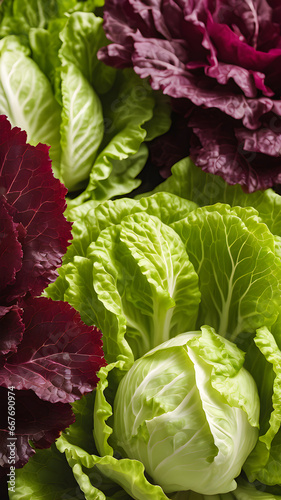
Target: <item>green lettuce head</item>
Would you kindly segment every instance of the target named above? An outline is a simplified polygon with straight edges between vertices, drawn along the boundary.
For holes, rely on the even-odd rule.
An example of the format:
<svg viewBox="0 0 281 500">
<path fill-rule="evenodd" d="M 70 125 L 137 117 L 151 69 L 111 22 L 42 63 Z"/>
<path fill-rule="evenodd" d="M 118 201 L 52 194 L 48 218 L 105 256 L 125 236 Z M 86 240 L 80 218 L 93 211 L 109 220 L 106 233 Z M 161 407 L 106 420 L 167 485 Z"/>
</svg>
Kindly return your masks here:
<svg viewBox="0 0 281 500">
<path fill-rule="evenodd" d="M 255 383 L 250 374 L 241 365 L 244 360 L 242 353 L 235 345 L 217 335 L 208 327 L 202 327 L 202 333 L 197 332 L 185 333 L 162 344 L 137 360 L 121 381 L 116 394 L 114 405 L 113 439 L 122 456 L 138 460 L 144 464 L 146 471 L 156 484 L 160 485 L 166 493 L 188 490 L 210 495 L 225 493 L 236 489 L 237 484 L 234 478 L 238 476 L 243 464 L 255 445 L 258 437 L 259 398 Z"/>
</svg>

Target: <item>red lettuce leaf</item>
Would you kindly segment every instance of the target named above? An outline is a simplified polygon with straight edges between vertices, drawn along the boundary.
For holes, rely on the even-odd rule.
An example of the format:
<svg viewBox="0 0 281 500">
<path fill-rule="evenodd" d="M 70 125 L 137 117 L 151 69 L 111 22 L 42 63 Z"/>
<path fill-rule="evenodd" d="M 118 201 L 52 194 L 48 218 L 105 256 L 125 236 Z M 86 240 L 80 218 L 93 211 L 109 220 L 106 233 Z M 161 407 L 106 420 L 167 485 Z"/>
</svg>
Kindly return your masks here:
<svg viewBox="0 0 281 500">
<path fill-rule="evenodd" d="M 19 345 L 16 353 L 7 355 L 4 366 L 0 369 L 0 385 L 5 387 L 14 386 L 17 390 L 32 389 L 39 398 L 54 403 L 60 402 L 65 403 L 73 402 L 84 394 L 90 391 L 95 387 L 98 380 L 96 373 L 105 363 L 102 348 L 101 333 L 98 329 L 86 325 L 82 322 L 79 314 L 67 303 L 41 297 L 22 300 L 20 304 L 23 309 L 23 321 L 25 329 L 22 341 Z"/>
<path fill-rule="evenodd" d="M 281 182 L 281 162 L 279 153 L 281 149 L 281 118 L 269 114 L 260 128 L 254 131 L 250 131 L 243 126 L 242 122 L 226 116 L 218 110 L 201 109 L 189 105 L 187 100 L 180 99 L 173 99 L 172 104 L 174 111 L 172 115 L 172 125 L 169 132 L 158 138 L 149 145 L 151 161 L 159 170 L 163 177 L 168 177 L 171 172 L 171 165 L 190 154 L 195 164 L 207 172 L 221 176 L 228 184 L 241 184 L 245 192 L 252 192 L 259 189 L 265 189 Z"/>
<path fill-rule="evenodd" d="M 56 269 L 61 265 L 61 258 L 65 252 L 71 238 L 71 224 L 67 222 L 63 214 L 66 207 L 65 197 L 66 189 L 53 175 L 48 150 L 48 146 L 40 144 L 34 147 L 26 143 L 26 133 L 18 128 L 12 128 L 6 117 L 0 115 L 0 191 L 13 211 L 12 217 L 14 224 L 18 225 L 18 238 L 22 247 L 23 255 L 21 268 L 17 271 L 14 283 L 7 286 L 5 293 L 5 305 L 29 292 L 33 295 L 39 295 L 48 284 L 56 279 L 57 275 Z"/>
<path fill-rule="evenodd" d="M 280 135 L 270 127 L 273 123 L 277 126 L 276 121 L 267 123 L 258 131 L 250 132 L 242 126 L 241 122 L 237 122 L 229 117 L 226 121 L 225 116 L 217 110 L 202 110 L 198 109 L 193 112 L 188 124 L 193 130 L 190 149 L 190 154 L 194 162 L 205 171 L 220 176 L 230 184 L 241 184 L 246 193 L 264 189 L 281 182 L 281 164 L 280 157 L 270 155 L 275 152 L 280 144 Z"/>
</svg>

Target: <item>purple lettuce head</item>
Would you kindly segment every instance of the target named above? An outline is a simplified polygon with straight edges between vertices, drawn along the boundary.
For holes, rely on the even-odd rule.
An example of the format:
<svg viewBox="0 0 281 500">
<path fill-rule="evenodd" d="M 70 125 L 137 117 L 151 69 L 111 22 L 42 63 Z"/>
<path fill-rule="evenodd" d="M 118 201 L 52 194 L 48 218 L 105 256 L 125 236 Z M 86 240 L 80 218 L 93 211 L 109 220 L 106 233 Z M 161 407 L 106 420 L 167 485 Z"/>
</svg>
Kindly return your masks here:
<svg viewBox="0 0 281 500">
<path fill-rule="evenodd" d="M 204 170 L 223 176 L 227 182 L 241 184 L 249 191 L 269 187 L 281 180 L 280 142 L 281 138 L 280 118 L 281 112 L 281 4 L 274 0 L 106 0 L 104 20 L 107 36 L 113 43 L 99 51 L 99 57 L 106 63 L 120 68 L 132 66 L 142 78 L 149 77 L 153 89 L 159 89 L 174 98 L 184 98 L 195 107 L 204 110 L 204 142 L 192 120 L 189 124 L 197 138 L 195 160 L 204 155 Z M 220 121 L 225 119 L 228 133 L 232 127 L 233 140 L 228 136 L 224 143 L 223 133 L 217 139 L 211 128 L 214 108 Z M 224 168 L 214 167 L 213 159 L 207 160 L 207 152 L 211 142 L 220 153 L 219 164 L 225 163 Z M 243 151 L 244 161 L 228 163 L 233 155 L 234 144 Z M 231 143 L 231 154 L 227 152 Z M 202 166 L 202 159 L 196 163 Z M 229 125 L 234 120 L 236 124 Z"/>
</svg>

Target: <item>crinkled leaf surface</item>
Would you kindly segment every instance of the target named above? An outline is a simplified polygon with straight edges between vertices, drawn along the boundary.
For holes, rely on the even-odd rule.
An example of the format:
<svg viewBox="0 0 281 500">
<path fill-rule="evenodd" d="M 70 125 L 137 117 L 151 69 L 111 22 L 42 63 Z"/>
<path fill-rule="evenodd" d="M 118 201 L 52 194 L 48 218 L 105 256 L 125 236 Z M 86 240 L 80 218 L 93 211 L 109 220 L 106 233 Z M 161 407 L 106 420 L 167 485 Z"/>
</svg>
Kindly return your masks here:
<svg viewBox="0 0 281 500">
<path fill-rule="evenodd" d="M 74 200 L 69 200 L 68 204 L 70 208 L 77 206 L 90 199 L 102 201 L 107 199 L 106 192 L 106 187 L 107 181 L 114 167 L 114 163 L 126 160 L 137 153 L 146 136 L 145 124 L 153 119 L 153 112 L 155 104 L 153 93 L 146 83 L 139 80 L 133 72 L 130 71 L 122 73 L 118 73 L 113 88 L 105 94 L 100 96 L 103 109 L 104 129 L 104 136 L 100 148 L 89 177 L 89 183 L 85 191 Z M 121 193 L 125 193 L 121 183 L 126 182 L 125 167 L 123 177 L 119 181 L 120 183 Z M 129 185 L 132 189 L 140 185 L 138 181 L 131 182 Z M 132 172 L 129 168 L 128 178 L 132 177 Z M 141 169 L 144 165 L 146 157 L 143 157 Z M 140 167 L 135 172 L 136 176 L 140 169 Z"/>
<path fill-rule="evenodd" d="M 17 229 L 17 225 L 13 221 L 11 206 L 7 202 L 3 195 L 5 193 L 1 193 L 0 202 L 1 235 L 0 248 L 0 272 L 1 276 L 0 293 L 1 294 L 7 285 L 15 281 L 17 272 L 19 271 L 22 265 L 22 259 L 23 255 L 21 243 L 18 238 L 19 236 Z"/>
<path fill-rule="evenodd" d="M 64 403 L 74 401 L 87 392 L 91 391 L 98 381 L 96 373 L 100 367 L 104 363 L 101 342 L 101 333 L 97 330 L 83 324 L 78 313 L 66 303 L 56 302 L 43 298 L 31 298 L 21 302 L 24 309 L 23 320 L 25 327 L 23 339 L 18 348 L 16 353 L 9 355 L 4 365 L 0 371 L 0 384 L 5 387 L 14 386 L 17 390 L 31 389 L 42 399 L 53 403 L 60 402 Z"/>
<path fill-rule="evenodd" d="M 121 455 L 140 460 L 145 466 L 147 473 L 168 493 L 184 489 L 193 489 L 200 492 L 230 491 L 236 487 L 234 477 L 239 474 L 244 461 L 256 443 L 259 412 L 259 402 L 258 393 L 253 379 L 243 367 L 244 354 L 233 344 L 217 335 L 211 327 L 203 326 L 201 332 L 190 332 L 181 334 L 158 346 L 137 360 L 120 382 L 114 401 L 112 442 Z"/>
<path fill-rule="evenodd" d="M 101 480 L 104 476 L 110 479 L 110 482 L 117 483 L 128 493 L 130 499 L 130 493 L 133 492 L 134 497 L 138 500 L 149 500 L 147 499 L 166 500 L 168 498 L 160 487 L 156 485 L 152 485 L 146 478 L 144 474 L 144 466 L 139 461 L 126 459 L 122 459 L 118 460 L 111 456 L 100 457 L 95 455 L 88 455 L 85 451 L 78 447 L 71 446 L 63 435 L 57 443 L 57 447 L 61 452 L 65 452 L 69 464 L 72 468 L 76 479 L 80 487 L 85 494 L 87 498 L 97 498 L 100 500 L 106 500 L 107 496 L 98 490 L 103 487 Z M 95 481 L 96 477 L 100 480 L 96 488 Z M 120 497 L 127 500 L 127 496 L 120 495 Z"/>
<path fill-rule="evenodd" d="M 198 304 L 200 299 L 198 291 L 197 278 L 180 241 L 172 230 L 161 222 L 155 217 L 144 214 L 138 214 L 122 220 L 120 231 L 114 228 L 103 231 L 94 246 L 90 245 L 88 255 L 93 261 L 95 270 L 94 281 L 94 287 L 100 299 L 108 309 L 124 317 L 126 324 L 126 338 L 133 350 L 135 357 L 138 357 L 157 345 L 180 332 L 192 330 L 195 325 Z"/>
<path fill-rule="evenodd" d="M 1 129 L 0 158 L 1 191 L 12 211 L 12 221 L 10 221 L 10 232 L 14 223 L 14 236 L 18 241 L 13 243 L 14 249 L 17 253 L 14 257 L 14 270 L 8 270 L 12 274 L 9 279 L 11 283 L 5 290 L 5 299 L 7 303 L 29 291 L 33 294 L 39 294 L 48 283 L 55 280 L 57 274 L 56 270 L 61 264 L 61 257 L 65 252 L 71 236 L 71 225 L 66 220 L 63 214 L 66 205 L 65 198 L 66 190 L 59 181 L 55 179 L 53 175 L 47 146 L 40 144 L 34 147 L 26 143 L 26 133 L 16 127 L 12 129 L 6 117 L 1 117 L 0 125 Z M 19 264 L 19 257 L 22 257 L 21 268 Z M 8 255 L 13 256 L 11 247 Z M 5 216 L 7 225 L 9 217 Z M 8 263 L 5 258 L 4 266 Z"/>
<path fill-rule="evenodd" d="M 171 225 L 178 233 L 185 244 L 187 253 L 199 277 L 199 287 L 201 294 L 201 301 L 199 313 L 197 320 L 197 327 L 203 324 L 209 324 L 220 334 L 239 344 L 242 348 L 248 346 L 255 330 L 264 325 L 272 325 L 276 320 L 279 313 L 281 278 L 280 260 L 275 254 L 274 238 L 265 224 L 261 223 L 257 217 L 257 212 L 252 209 L 231 208 L 226 205 L 220 204 L 194 210 L 184 219 Z"/>
<path fill-rule="evenodd" d="M 70 63 L 62 68 L 61 75 L 62 81 L 61 85 L 62 97 L 62 120 L 60 129 L 62 154 L 61 155 L 61 176 L 65 184 L 69 190 L 77 190 L 81 187 L 91 171 L 97 151 L 103 136 L 103 118 L 101 105 L 98 97 L 93 89 L 87 80 L 75 65 Z"/>
<path fill-rule="evenodd" d="M 254 339 L 257 348 L 251 346 L 246 356 L 246 363 L 256 380 L 260 395 L 261 403 L 261 430 L 259 440 L 254 450 L 247 460 L 244 467 L 249 479 L 252 481 L 257 480 L 263 483 L 271 485 L 280 484 L 281 464 L 281 433 L 280 429 L 281 423 L 281 408 L 280 404 L 281 382 L 281 352 L 274 338 L 280 339 L 280 320 L 271 328 L 275 335 L 275 338 L 267 328 L 259 328 Z"/>
<path fill-rule="evenodd" d="M 60 159 L 60 107 L 53 94 L 50 82 L 31 58 L 28 49 L 22 45 L 16 37 L 10 36 L 1 40 L 0 49 L 0 113 L 6 115 L 13 126 L 18 126 L 26 131 L 29 144 L 36 145 L 39 141 L 50 146 L 50 156 L 53 161 L 53 168 L 57 176 Z M 32 112 L 36 108 L 36 113 Z"/>
<path fill-rule="evenodd" d="M 50 152 L 54 174 L 62 180 L 69 190 L 77 194 L 82 193 L 78 198 L 69 200 L 69 206 L 76 206 L 89 199 L 100 201 L 125 194 L 138 187 L 141 181 L 135 178 L 143 168 L 147 158 L 147 152 L 144 147 L 140 148 L 147 136 L 148 140 L 166 131 L 170 127 L 169 107 L 159 95 L 154 98 L 152 90 L 148 83 L 140 80 L 132 71 L 116 75 L 116 71 L 97 59 L 97 50 L 108 43 L 102 27 L 102 19 L 90 11 L 102 5 L 103 1 L 74 2 L 70 1 L 52 2 L 49 13 L 39 0 L 28 6 L 10 2 L 5 15 L 15 16 L 11 25 L 2 25 L 4 37 L 1 42 L 0 73 L 0 112 L 7 114 L 12 123 L 26 130 L 30 143 L 35 144 L 40 141 L 51 146 Z"/>
<path fill-rule="evenodd" d="M 182 219 L 191 211 L 198 207 L 195 203 L 170 194 L 161 192 L 149 197 L 145 197 L 137 201 L 130 198 L 123 198 L 112 201 L 106 201 L 96 206 L 94 201 L 90 201 L 74 208 L 68 211 L 68 219 L 74 222 L 72 230 L 73 240 L 64 257 L 64 263 L 71 262 L 75 255 L 87 256 L 87 247 L 96 240 L 101 231 L 109 226 L 119 224 L 128 215 L 140 212 L 145 212 L 151 215 L 157 216 L 163 223 L 169 225 L 178 220 Z M 169 209 L 172 204 L 173 210 Z"/>
<path fill-rule="evenodd" d="M 240 185 L 232 186 L 226 183 L 221 177 L 203 172 L 200 168 L 196 167 L 190 158 L 185 158 L 172 166 L 172 175 L 165 181 L 154 189 L 152 192 L 145 195 L 160 192 L 164 192 L 173 193 L 185 199 L 190 200 L 196 203 L 200 206 L 205 206 L 220 202 L 229 204 L 232 206 L 239 206 L 244 207 L 251 206 L 257 210 L 262 221 L 266 223 L 273 234 L 281 236 L 281 223 L 280 219 L 281 201 L 280 196 L 270 189 L 253 193 L 244 193 Z"/>
<path fill-rule="evenodd" d="M 105 332 L 104 339 L 105 351 L 108 361 L 115 350 L 113 340 L 120 328 L 124 335 L 125 324 L 127 324 L 127 334 L 134 348 L 137 356 L 146 351 L 142 341 L 149 348 L 174 335 L 178 332 L 193 328 L 199 299 L 196 279 L 186 253 L 175 233 L 159 220 L 168 224 L 195 208 L 194 204 L 187 203 L 179 198 L 163 194 L 137 202 L 130 200 L 119 200 L 109 202 L 89 211 L 74 228 L 75 236 L 71 254 L 66 256 L 66 264 L 61 271 L 61 276 L 53 286 L 48 289 L 49 296 L 58 298 L 62 296 L 81 312 L 83 320 L 88 323 L 90 318 L 96 318 L 94 323 Z M 103 322 L 113 315 L 120 325 L 113 328 Z M 172 201 L 178 210 L 173 214 L 169 211 L 169 205 Z M 120 220 L 122 227 L 120 237 L 116 226 Z M 151 270 L 147 273 L 144 265 L 150 262 Z M 147 216 L 144 212 L 160 216 L 158 220 L 153 216 Z M 131 214 L 137 214 L 129 219 L 125 222 L 125 217 Z M 154 338 L 149 340 L 152 331 L 156 332 Z M 108 343 L 111 336 L 113 343 L 110 349 Z M 72 261 L 74 252 L 78 254 Z M 91 261 L 92 269 L 87 259 Z M 138 249 L 138 238 L 140 245 Z"/>
<path fill-rule="evenodd" d="M 54 445 L 49 450 L 37 450 L 35 455 L 29 461 L 23 469 L 17 470 L 16 477 L 16 487 L 14 492 L 10 491 L 9 496 L 10 500 L 30 500 L 31 498 L 35 500 L 85 500 L 86 498 L 80 489 L 76 481 L 64 455 L 59 452 Z"/>
</svg>

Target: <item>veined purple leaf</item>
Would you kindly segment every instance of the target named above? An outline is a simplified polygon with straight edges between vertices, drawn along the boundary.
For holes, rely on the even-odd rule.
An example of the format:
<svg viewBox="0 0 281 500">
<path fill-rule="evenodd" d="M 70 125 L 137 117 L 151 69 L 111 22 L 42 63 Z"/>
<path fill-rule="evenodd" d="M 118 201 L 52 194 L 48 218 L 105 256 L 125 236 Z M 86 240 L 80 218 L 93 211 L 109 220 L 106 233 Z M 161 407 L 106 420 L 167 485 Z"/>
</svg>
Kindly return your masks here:
<svg viewBox="0 0 281 500">
<path fill-rule="evenodd" d="M 41 297 L 22 300 L 20 304 L 24 310 L 23 317 L 25 328 L 24 335 L 16 353 L 8 355 L 5 363 L 0 372 L 0 385 L 5 387 L 13 386 L 18 390 L 32 389 L 40 399 L 54 403 L 60 402 L 65 403 L 74 401 L 94 388 L 98 380 L 96 373 L 105 363 L 102 350 L 101 333 L 98 329 L 86 325 L 82 322 L 79 314 L 67 303 Z"/>
<path fill-rule="evenodd" d="M 57 277 L 56 269 L 61 265 L 61 257 L 65 252 L 71 238 L 71 224 L 67 222 L 63 214 L 66 207 L 65 197 L 66 189 L 53 175 L 48 150 L 48 146 L 39 144 L 35 147 L 26 143 L 26 133 L 16 127 L 12 128 L 5 116 L 0 116 L 0 191 L 13 211 L 12 217 L 13 223 L 18 225 L 18 238 L 21 245 L 23 254 L 21 268 L 17 272 L 13 283 L 9 285 L 5 291 L 5 304 L 29 292 L 33 295 L 39 295 L 45 287 Z"/>
</svg>

